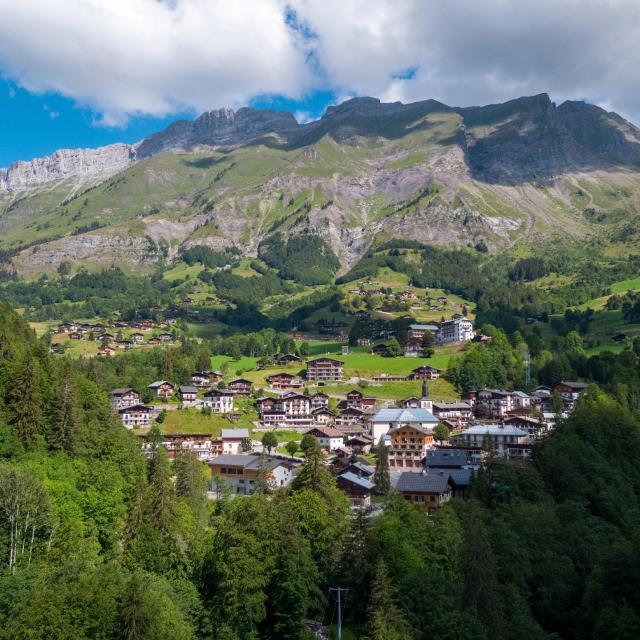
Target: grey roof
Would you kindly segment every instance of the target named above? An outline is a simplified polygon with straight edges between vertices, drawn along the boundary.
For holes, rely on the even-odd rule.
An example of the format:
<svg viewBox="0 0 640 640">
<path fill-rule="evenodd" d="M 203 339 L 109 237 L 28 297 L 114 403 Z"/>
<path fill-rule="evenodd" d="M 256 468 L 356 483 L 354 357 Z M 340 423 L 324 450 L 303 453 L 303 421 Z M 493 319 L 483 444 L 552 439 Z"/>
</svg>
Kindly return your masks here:
<svg viewBox="0 0 640 640">
<path fill-rule="evenodd" d="M 454 450 L 450 451 L 441 449 L 432 449 L 427 451 L 426 460 L 427 467 L 448 467 L 463 466 L 467 465 L 467 456 L 465 452 L 458 450 Z"/>
<path fill-rule="evenodd" d="M 356 468 L 365 473 L 371 476 L 374 472 L 374 468 L 371 466 L 359 461 L 358 461 L 351 463 L 351 466 Z"/>
<path fill-rule="evenodd" d="M 471 406 L 465 402 L 443 403 L 437 402 L 433 402 L 433 407 L 440 409 L 447 410 L 470 410 Z"/>
<path fill-rule="evenodd" d="M 222 454 L 210 460 L 209 464 L 237 466 L 240 466 L 246 469 L 259 469 L 262 465 L 269 469 L 273 469 L 279 466 L 291 466 L 291 461 L 271 457 L 248 454 Z"/>
<path fill-rule="evenodd" d="M 123 408 L 119 410 L 119 414 L 123 414 L 133 412 L 144 412 L 148 413 L 152 411 L 152 407 L 145 405 L 141 404 L 137 404 L 132 406 Z"/>
<path fill-rule="evenodd" d="M 352 483 L 362 487 L 367 490 L 373 489 L 375 484 L 366 479 L 362 478 L 351 472 L 346 472 L 341 474 L 340 473 L 340 477 Z"/>
<path fill-rule="evenodd" d="M 411 324 L 409 327 L 410 329 L 419 330 L 438 331 L 439 327 L 437 325 L 433 324 Z"/>
<path fill-rule="evenodd" d="M 249 438 L 249 430 L 245 428 L 223 428 L 221 431 L 221 436 L 223 439 L 227 438 L 229 439 L 238 438 L 242 439 Z"/>
<path fill-rule="evenodd" d="M 404 472 L 401 475 L 395 488 L 399 491 L 433 493 L 444 493 L 448 488 L 450 475 L 448 471 L 444 471 L 440 473 L 424 473 Z"/>
<path fill-rule="evenodd" d="M 583 389 L 589 387 L 588 383 L 587 383 L 580 381 L 566 381 L 562 380 L 559 384 L 565 385 L 571 387 L 579 389 Z"/>
<path fill-rule="evenodd" d="M 197 393 L 197 388 L 193 386 L 183 385 L 179 387 L 180 394 L 181 393 Z"/>
<path fill-rule="evenodd" d="M 467 487 L 470 485 L 472 476 L 473 473 L 471 469 L 447 469 L 446 473 L 449 474 L 454 484 L 459 487 Z M 432 470 L 428 473 L 430 473 L 434 470 Z"/>
<path fill-rule="evenodd" d="M 440 421 L 425 409 L 417 408 L 385 408 L 380 410 L 371 418 L 373 422 L 377 422 L 390 423 L 394 422 L 403 423 L 431 423 L 435 424 Z"/>
<path fill-rule="evenodd" d="M 135 389 L 131 388 L 115 388 L 110 391 L 110 395 L 114 396 L 123 395 L 127 393 L 132 392 L 138 393 Z"/>
<path fill-rule="evenodd" d="M 469 427 L 462 431 L 462 435 L 484 435 L 495 436 L 499 435 L 516 436 L 524 436 L 528 435 L 527 432 L 514 426 L 508 425 L 487 424 L 483 425 L 477 425 Z"/>
<path fill-rule="evenodd" d="M 164 384 L 171 384 L 166 381 L 162 380 L 158 380 L 160 381 L 155 381 L 148 385 L 148 388 L 155 388 L 159 387 Z"/>
<path fill-rule="evenodd" d="M 529 396 L 528 394 L 522 391 L 518 390 L 512 392 L 512 395 L 515 396 L 523 398 L 528 398 Z"/>
</svg>

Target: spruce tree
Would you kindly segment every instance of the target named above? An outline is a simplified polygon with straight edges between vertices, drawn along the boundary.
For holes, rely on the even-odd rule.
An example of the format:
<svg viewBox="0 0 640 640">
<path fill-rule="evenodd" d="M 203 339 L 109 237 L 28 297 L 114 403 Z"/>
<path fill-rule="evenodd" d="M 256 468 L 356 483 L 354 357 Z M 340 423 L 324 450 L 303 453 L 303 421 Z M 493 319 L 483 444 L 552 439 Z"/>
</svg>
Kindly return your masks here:
<svg viewBox="0 0 640 640">
<path fill-rule="evenodd" d="M 180 451 L 177 455 L 175 460 L 176 482 L 176 494 L 181 497 L 185 497 L 200 501 L 206 499 L 206 481 L 203 474 L 203 466 L 194 451 Z"/>
<path fill-rule="evenodd" d="M 384 436 L 381 436 L 376 449 L 377 461 L 374 476 L 375 489 L 374 490 L 377 495 L 383 496 L 388 494 L 391 488 L 390 481 L 389 470 L 388 451 L 385 442 Z"/>
<path fill-rule="evenodd" d="M 43 400 L 40 388 L 41 378 L 37 364 L 32 357 L 27 357 L 22 368 L 11 387 L 9 395 L 9 403 L 10 423 L 15 433 L 26 447 L 33 446 L 38 438 L 42 433 L 43 417 Z"/>
<path fill-rule="evenodd" d="M 140 575 L 134 574 L 129 581 L 124 600 L 124 606 L 122 610 L 122 632 L 121 637 L 125 640 L 145 640 L 149 637 L 149 633 L 152 622 L 152 612 L 149 610 L 146 593 L 147 586 L 144 583 Z"/>
<path fill-rule="evenodd" d="M 80 426 L 79 408 L 75 384 L 72 372 L 66 366 L 62 371 L 53 402 L 51 427 L 50 446 L 54 449 L 72 453 L 77 450 Z"/>
<path fill-rule="evenodd" d="M 368 611 L 368 640 L 410 640 L 413 636 L 409 625 L 401 608 L 395 602 L 395 590 L 392 584 L 384 562 L 380 561 L 372 584 L 371 595 Z"/>
<path fill-rule="evenodd" d="M 150 482 L 148 496 L 148 517 L 158 530 L 164 533 L 170 533 L 175 526 L 177 513 L 175 488 L 172 480 L 171 469 L 167 452 L 164 447 L 159 447 L 155 452 L 152 460 Z"/>
</svg>

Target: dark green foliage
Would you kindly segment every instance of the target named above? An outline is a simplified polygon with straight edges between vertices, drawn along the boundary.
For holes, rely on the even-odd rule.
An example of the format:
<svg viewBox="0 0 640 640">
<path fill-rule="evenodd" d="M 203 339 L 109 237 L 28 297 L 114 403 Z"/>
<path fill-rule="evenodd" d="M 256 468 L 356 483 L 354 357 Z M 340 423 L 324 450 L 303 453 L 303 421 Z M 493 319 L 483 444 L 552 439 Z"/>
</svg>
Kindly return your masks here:
<svg viewBox="0 0 640 640">
<path fill-rule="evenodd" d="M 373 480 L 375 484 L 375 493 L 382 496 L 387 495 L 390 490 L 390 481 L 389 470 L 388 451 L 384 437 L 381 436 L 376 448 L 376 466 Z"/>
<path fill-rule="evenodd" d="M 221 267 L 228 265 L 235 266 L 239 263 L 240 251 L 235 247 L 226 248 L 222 251 L 216 251 L 209 247 L 204 245 L 198 245 L 185 250 L 181 254 L 181 259 L 189 265 L 199 263 L 206 267 L 212 268 Z"/>
<path fill-rule="evenodd" d="M 308 234 L 291 237 L 285 242 L 281 234 L 276 233 L 262 242 L 258 249 L 259 257 L 269 266 L 279 271 L 279 275 L 285 279 L 290 279 L 305 285 L 327 284 L 331 282 L 335 273 L 340 267 L 339 261 L 329 246 L 318 235 Z"/>
</svg>

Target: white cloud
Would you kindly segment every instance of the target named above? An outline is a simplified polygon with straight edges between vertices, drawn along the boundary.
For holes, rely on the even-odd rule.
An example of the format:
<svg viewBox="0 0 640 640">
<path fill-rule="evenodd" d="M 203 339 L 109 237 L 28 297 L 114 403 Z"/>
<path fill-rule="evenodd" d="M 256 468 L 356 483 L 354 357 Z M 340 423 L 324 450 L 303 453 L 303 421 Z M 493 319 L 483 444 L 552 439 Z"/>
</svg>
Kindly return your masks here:
<svg viewBox="0 0 640 640">
<path fill-rule="evenodd" d="M 67 0 L 62 4 L 53 0 L 0 0 L 0 69 L 31 92 L 57 91 L 99 111 L 107 124 L 115 124 L 134 113 L 165 115 L 185 108 L 200 111 L 216 107 L 243 105 L 253 96 L 264 92 L 295 96 L 309 84 L 305 66 L 305 55 L 298 36 L 287 27 L 284 20 L 284 4 L 279 0 L 241 1 L 175 0 L 171 2 L 152 0 Z"/>
<path fill-rule="evenodd" d="M 435 98 L 452 105 L 482 104 L 547 91 L 555 100 L 587 98 L 640 122 L 640 2 L 634 0 L 312 0 L 65 0 L 63 5 L 53 0 L 0 0 L 0 71 L 33 92 L 57 91 L 95 109 L 106 124 L 118 124 L 134 113 L 162 115 L 186 109 L 197 111 L 223 106 L 240 106 L 259 94 L 283 94 L 296 99 L 312 88 L 329 87 L 338 95 L 373 95 L 392 100 Z M 294 29 L 284 18 L 290 7 L 298 14 Z M 416 70 L 410 78 L 397 77 L 408 69 Z"/>
<path fill-rule="evenodd" d="M 291 0 L 316 36 L 319 55 L 326 73 L 340 86 L 361 94 L 377 95 L 386 99 L 407 101 L 434 98 L 452 105 L 484 104 L 547 91 L 557 100 L 590 98 L 595 103 L 609 105 L 640 122 L 640 2 L 635 0 L 402 0 Z M 412 78 L 403 80 L 392 78 L 407 68 L 416 69 Z"/>
</svg>

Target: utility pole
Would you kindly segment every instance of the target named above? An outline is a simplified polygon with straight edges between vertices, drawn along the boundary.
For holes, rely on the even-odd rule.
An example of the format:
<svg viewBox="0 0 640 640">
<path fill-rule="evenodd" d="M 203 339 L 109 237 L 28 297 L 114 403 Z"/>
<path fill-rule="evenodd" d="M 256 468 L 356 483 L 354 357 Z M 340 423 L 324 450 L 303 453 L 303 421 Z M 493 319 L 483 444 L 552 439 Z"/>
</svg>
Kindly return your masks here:
<svg viewBox="0 0 640 640">
<path fill-rule="evenodd" d="M 338 620 L 338 640 L 342 640 L 342 608 L 341 593 L 343 592 L 348 593 L 348 588 L 334 587 L 336 588 L 330 588 L 329 591 L 330 593 L 337 592 Z"/>
</svg>

